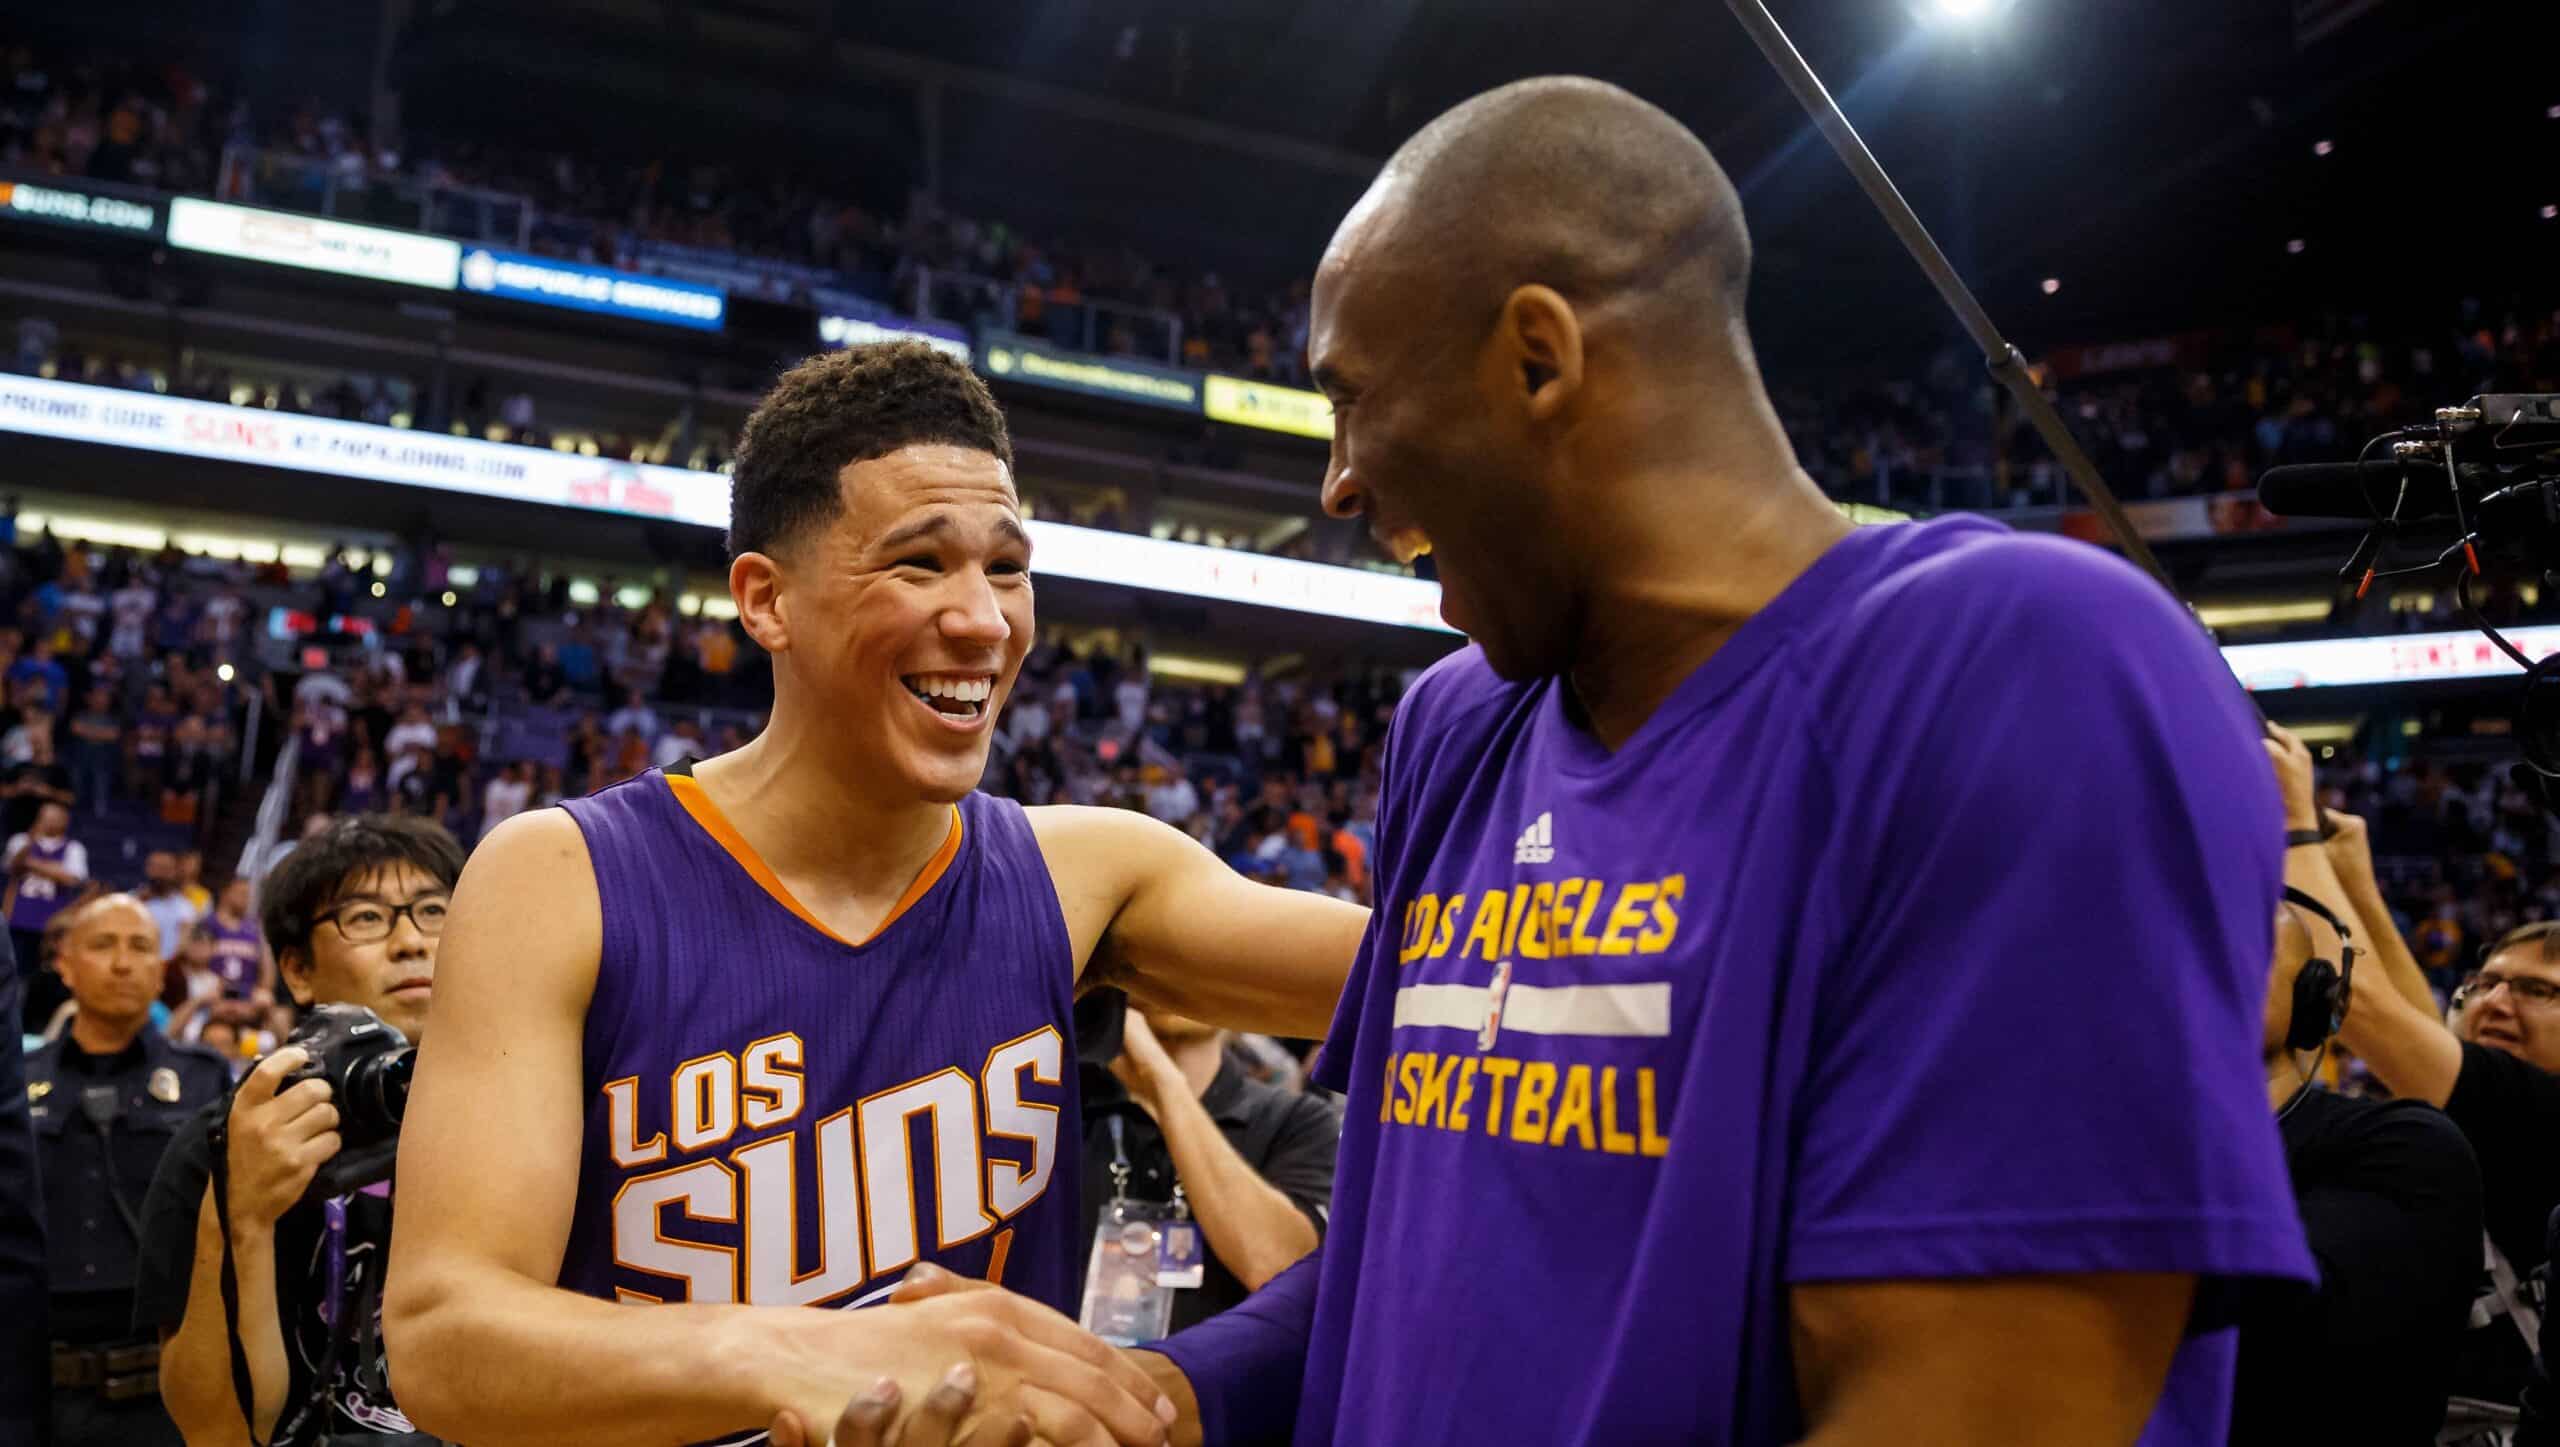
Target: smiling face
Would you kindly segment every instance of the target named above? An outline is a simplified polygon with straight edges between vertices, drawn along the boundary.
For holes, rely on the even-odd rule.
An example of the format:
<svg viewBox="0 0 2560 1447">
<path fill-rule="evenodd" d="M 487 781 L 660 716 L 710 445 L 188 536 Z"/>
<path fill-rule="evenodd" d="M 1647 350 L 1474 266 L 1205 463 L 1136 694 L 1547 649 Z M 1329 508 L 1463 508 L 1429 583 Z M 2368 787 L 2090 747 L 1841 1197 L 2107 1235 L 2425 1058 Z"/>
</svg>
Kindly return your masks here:
<svg viewBox="0 0 2560 1447">
<path fill-rule="evenodd" d="M 1555 404 L 1553 374 L 1523 352 L 1521 330 L 1448 305 L 1445 289 L 1418 284 L 1398 257 L 1415 249 L 1395 236 L 1402 199 L 1393 180 L 1382 180 L 1343 222 L 1316 275 L 1309 352 L 1316 380 L 1335 405 L 1334 436 L 1322 496 L 1328 514 L 1366 517 L 1381 548 L 1402 562 L 1430 552 L 1441 584 L 1442 619 L 1474 639 L 1502 677 L 1524 679 L 1560 672 L 1568 661 L 1579 602 L 1566 549 L 1569 531 L 1557 505 L 1564 490 L 1548 412 Z"/>
<path fill-rule="evenodd" d="M 1029 540 L 1008 466 L 986 451 L 939 443 L 910 445 L 842 469 L 842 506 L 835 517 L 769 555 L 749 553 L 733 564 L 732 587 L 748 627 L 776 657 L 777 676 L 825 720 L 846 751 L 877 764 L 917 798 L 954 802 L 976 786 L 985 768 L 993 721 L 1010 691 L 1034 631 Z"/>
</svg>

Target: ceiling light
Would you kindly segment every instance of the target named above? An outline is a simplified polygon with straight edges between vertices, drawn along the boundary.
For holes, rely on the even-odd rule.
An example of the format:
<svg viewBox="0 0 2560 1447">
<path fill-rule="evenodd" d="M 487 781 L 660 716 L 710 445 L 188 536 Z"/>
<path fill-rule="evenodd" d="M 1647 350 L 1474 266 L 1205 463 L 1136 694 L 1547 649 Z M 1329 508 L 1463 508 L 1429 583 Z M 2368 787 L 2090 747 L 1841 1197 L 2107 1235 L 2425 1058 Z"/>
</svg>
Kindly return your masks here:
<svg viewBox="0 0 2560 1447">
<path fill-rule="evenodd" d="M 2041 289 L 2044 294 L 2050 296 L 2058 293 L 2061 288 L 2061 283 L 2058 278 L 2048 277 L 2041 282 Z"/>
<path fill-rule="evenodd" d="M 2313 151 L 2316 156 L 2325 157 L 2333 153 L 2335 147 L 2333 142 L 2325 138 L 2316 142 L 2313 146 Z"/>
<path fill-rule="evenodd" d="M 2286 249 L 2289 254 L 2298 255 L 2303 253 L 2306 249 L 2306 242 L 2300 238 L 2289 239 L 2286 245 Z"/>
</svg>

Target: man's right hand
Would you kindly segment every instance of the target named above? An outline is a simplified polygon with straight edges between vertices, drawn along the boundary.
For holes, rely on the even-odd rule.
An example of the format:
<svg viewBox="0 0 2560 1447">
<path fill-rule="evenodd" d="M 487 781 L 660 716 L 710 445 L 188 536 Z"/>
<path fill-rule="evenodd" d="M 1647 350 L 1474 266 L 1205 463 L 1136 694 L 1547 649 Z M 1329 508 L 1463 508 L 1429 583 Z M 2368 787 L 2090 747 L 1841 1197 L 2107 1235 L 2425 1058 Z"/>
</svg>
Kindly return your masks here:
<svg viewBox="0 0 2560 1447">
<path fill-rule="evenodd" d="M 228 1119 L 229 1210 L 234 1224 L 268 1228 L 304 1195 L 318 1168 L 339 1151 L 338 1114 L 325 1081 L 308 1079 L 278 1093 L 281 1078 L 308 1062 L 308 1052 L 300 1046 L 288 1046 L 263 1059 L 243 1080 L 234 1097 Z"/>
<path fill-rule="evenodd" d="M 1004 1442 L 1026 1423 L 1029 1437 L 1061 1447 L 1150 1447 L 1164 1442 L 1173 1407 L 1143 1371 L 1056 1311 L 1003 1289 L 928 1265 L 916 1267 L 887 1303 L 867 1310 L 794 1314 L 789 1336 L 765 1348 L 785 1379 L 779 1416 L 795 1416 L 798 1426 L 840 1422 L 887 1378 L 906 1402 L 929 1405 L 954 1368 L 965 1366 L 974 1382 L 974 1409 L 953 1440 Z"/>
</svg>

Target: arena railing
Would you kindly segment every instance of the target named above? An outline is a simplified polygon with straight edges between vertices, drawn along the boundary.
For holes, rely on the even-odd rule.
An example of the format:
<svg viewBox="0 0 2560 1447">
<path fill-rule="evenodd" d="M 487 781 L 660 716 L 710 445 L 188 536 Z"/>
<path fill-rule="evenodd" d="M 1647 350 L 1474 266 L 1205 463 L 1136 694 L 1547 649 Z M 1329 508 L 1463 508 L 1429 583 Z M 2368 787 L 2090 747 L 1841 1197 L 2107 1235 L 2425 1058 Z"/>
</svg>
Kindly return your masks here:
<svg viewBox="0 0 2560 1447">
<path fill-rule="evenodd" d="M 485 188 L 434 183 L 404 176 L 379 174 L 354 156 L 327 157 L 280 150 L 233 145 L 223 151 L 216 192 L 224 199 L 346 220 L 400 227 L 460 239 L 528 249 L 540 212 L 533 200 L 521 194 Z"/>
</svg>

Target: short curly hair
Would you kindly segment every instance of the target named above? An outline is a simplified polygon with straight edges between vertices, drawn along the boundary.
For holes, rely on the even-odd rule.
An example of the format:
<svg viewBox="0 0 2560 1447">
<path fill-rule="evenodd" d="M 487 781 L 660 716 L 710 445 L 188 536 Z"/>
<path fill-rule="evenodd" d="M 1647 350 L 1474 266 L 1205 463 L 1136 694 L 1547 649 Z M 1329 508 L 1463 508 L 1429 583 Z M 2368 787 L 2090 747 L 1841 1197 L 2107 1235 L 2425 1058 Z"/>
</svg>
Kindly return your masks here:
<svg viewBox="0 0 2560 1447">
<path fill-rule="evenodd" d="M 732 512 L 728 535 L 730 553 L 768 552 L 836 516 L 842 507 L 840 476 L 846 467 L 918 444 L 946 444 L 987 452 L 1012 469 L 1013 451 L 1004 415 L 983 381 L 961 361 L 921 341 L 898 340 L 831 351 L 805 360 L 784 373 L 746 421 L 732 471 Z"/>
</svg>

